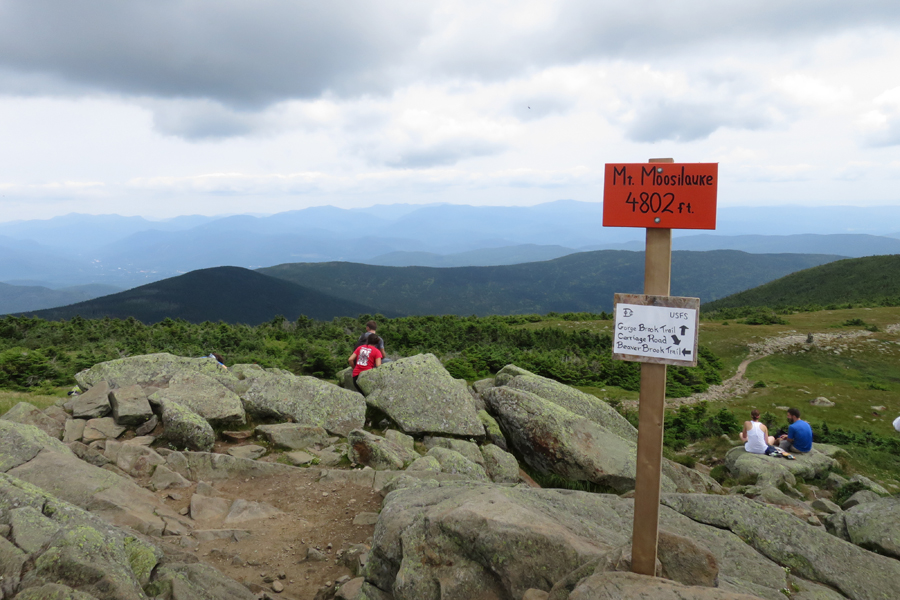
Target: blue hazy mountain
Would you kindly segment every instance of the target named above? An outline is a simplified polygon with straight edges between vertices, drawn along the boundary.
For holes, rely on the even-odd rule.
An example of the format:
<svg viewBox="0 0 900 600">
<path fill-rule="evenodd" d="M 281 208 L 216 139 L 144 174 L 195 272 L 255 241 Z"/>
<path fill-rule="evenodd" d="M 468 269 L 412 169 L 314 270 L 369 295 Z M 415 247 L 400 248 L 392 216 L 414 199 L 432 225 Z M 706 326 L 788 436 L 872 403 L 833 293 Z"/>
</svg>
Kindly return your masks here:
<svg viewBox="0 0 900 600">
<path fill-rule="evenodd" d="M 644 230 L 635 228 L 602 228 L 602 203 L 561 200 L 527 207 L 474 206 L 441 204 L 421 205 L 384 205 L 358 209 L 316 207 L 265 216 L 243 215 L 217 217 L 187 216 L 161 221 L 114 215 L 67 215 L 51 219 L 0 223 L 0 282 L 39 281 L 52 288 L 88 283 L 100 283 L 129 288 L 203 268 L 226 266 L 257 268 L 286 263 L 341 261 L 397 265 L 470 266 L 551 260 L 564 252 L 597 249 L 643 249 Z M 900 222 L 900 207 L 775 207 L 720 207 L 717 232 L 676 231 L 675 248 L 687 250 L 735 249 L 753 253 L 820 253 L 853 256 L 899 252 L 896 239 L 882 236 L 896 232 L 896 223 Z"/>
</svg>

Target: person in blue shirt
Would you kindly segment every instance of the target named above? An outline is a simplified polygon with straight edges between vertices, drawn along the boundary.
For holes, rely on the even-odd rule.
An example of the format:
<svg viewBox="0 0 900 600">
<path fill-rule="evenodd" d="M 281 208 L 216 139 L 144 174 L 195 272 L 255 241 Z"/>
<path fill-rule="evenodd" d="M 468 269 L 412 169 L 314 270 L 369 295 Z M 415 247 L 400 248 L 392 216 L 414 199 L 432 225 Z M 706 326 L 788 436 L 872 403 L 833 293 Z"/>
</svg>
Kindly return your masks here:
<svg viewBox="0 0 900 600">
<path fill-rule="evenodd" d="M 788 429 L 788 433 L 780 436 L 779 441 L 780 448 L 788 452 L 801 453 L 807 453 L 811 451 L 812 447 L 813 437 L 811 427 L 807 422 L 800 419 L 800 411 L 796 408 L 789 408 L 787 412 L 787 418 L 790 424 Z"/>
</svg>

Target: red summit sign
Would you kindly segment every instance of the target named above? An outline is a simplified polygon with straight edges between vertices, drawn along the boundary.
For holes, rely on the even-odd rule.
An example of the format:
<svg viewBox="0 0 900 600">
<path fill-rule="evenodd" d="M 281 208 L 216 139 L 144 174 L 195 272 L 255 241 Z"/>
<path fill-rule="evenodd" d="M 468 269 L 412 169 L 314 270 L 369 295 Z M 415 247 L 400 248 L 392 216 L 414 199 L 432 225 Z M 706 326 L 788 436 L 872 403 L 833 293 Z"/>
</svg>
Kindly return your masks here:
<svg viewBox="0 0 900 600">
<path fill-rule="evenodd" d="M 715 229 L 718 170 L 718 163 L 636 163 L 632 164 L 605 164 L 603 211 L 603 226 L 678 229 Z"/>
</svg>

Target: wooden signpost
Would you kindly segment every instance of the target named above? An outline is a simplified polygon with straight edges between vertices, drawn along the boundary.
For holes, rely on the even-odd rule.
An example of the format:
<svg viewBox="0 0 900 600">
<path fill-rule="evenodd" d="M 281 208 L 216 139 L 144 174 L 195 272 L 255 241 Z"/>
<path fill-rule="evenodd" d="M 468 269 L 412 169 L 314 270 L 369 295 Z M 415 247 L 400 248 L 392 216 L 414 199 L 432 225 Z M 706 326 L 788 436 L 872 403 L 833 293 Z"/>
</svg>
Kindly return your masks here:
<svg viewBox="0 0 900 600">
<path fill-rule="evenodd" d="M 641 362 L 641 377 L 632 553 L 632 572 L 654 576 L 656 565 L 666 376 L 668 364 L 695 366 L 697 354 L 699 298 L 669 298 L 671 273 L 671 230 L 675 228 L 696 229 L 715 229 L 718 174 L 718 165 L 714 163 L 675 164 L 673 159 L 651 159 L 648 163 L 606 164 L 603 210 L 603 226 L 646 227 L 646 242 L 644 295 L 616 294 L 616 321 L 613 342 L 614 358 Z"/>
</svg>

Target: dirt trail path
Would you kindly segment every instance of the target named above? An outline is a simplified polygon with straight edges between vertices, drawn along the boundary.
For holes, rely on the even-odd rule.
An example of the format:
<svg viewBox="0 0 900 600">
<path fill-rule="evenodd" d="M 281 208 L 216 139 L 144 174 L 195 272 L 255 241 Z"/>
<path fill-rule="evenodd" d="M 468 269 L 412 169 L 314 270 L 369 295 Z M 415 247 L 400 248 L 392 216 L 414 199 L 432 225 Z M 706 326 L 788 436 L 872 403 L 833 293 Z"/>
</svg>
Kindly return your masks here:
<svg viewBox="0 0 900 600">
<path fill-rule="evenodd" d="M 726 401 L 749 392 L 754 382 L 745 378 L 747 367 L 752 363 L 773 354 L 807 346 L 807 334 L 790 334 L 770 338 L 749 345 L 750 352 L 747 358 L 741 362 L 734 375 L 719 385 L 710 386 L 707 391 L 684 398 L 667 399 L 666 406 L 672 408 L 704 401 Z M 872 332 L 865 330 L 856 330 L 836 333 L 813 333 L 813 340 L 812 345 L 818 347 L 827 347 L 833 344 L 844 343 L 857 338 L 871 336 Z"/>
</svg>

